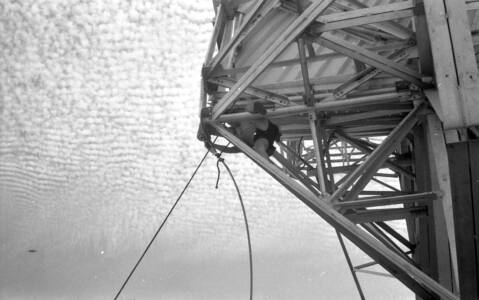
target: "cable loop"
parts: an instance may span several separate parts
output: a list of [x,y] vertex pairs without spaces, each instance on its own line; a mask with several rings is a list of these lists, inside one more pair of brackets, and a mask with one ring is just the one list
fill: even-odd
[[[190,178],[184,187],[182,191],[170,209],[168,213],[155,233],[143,252],[130,272],[120,288],[116,294],[114,300],[118,299],[118,298],[127,284],[141,262],[147,253],[153,243],[165,224],[182,197],[185,192],[189,186],[191,182],[197,173],[197,172],[207,157],[209,151],[206,152],[201,160]],[[214,143],[217,138],[215,138]]]
[[218,185],[219,178],[220,172],[219,165],[220,161],[226,169],[230,176],[236,189],[237,193],[241,206],[244,220],[247,238],[248,246],[249,261],[250,281],[250,295],[249,300],[253,300],[253,263],[252,250],[249,226],[247,218],[246,211],[242,197],[239,188],[233,175],[231,171],[228,166],[224,160],[219,158],[217,162],[218,171],[218,175],[217,184]]
[[216,182],[215,189],[218,189],[218,185],[220,180],[221,171],[219,166],[220,162],[224,162],[224,159],[219,157],[220,156],[217,156],[218,158],[216,165],[217,169],[217,178]]

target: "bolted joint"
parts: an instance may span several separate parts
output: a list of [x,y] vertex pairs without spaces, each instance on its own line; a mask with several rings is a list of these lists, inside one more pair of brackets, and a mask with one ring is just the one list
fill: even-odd
[[410,46],[416,46],[417,44],[417,42],[415,38],[409,38],[407,42],[407,45]]
[[307,95],[304,94],[302,95],[303,103],[308,104],[309,100],[307,96]]
[[314,97],[309,95],[303,94],[302,96],[303,102],[305,105],[310,106],[314,106]]
[[400,93],[401,92],[409,91],[410,89],[410,83],[406,81],[397,81],[395,84],[396,92]]
[[423,76],[421,79],[422,82],[424,83],[432,86],[435,85],[435,81],[434,77],[430,76]]
[[416,100],[424,98],[424,94],[421,88],[420,89],[417,85],[404,81],[399,81],[401,82],[396,82],[396,90],[399,94],[400,93],[408,92],[408,94],[404,96],[400,96],[398,100],[402,101]]
[[211,117],[212,113],[212,108],[210,107],[205,107],[201,109],[200,114],[201,121],[203,121],[203,119],[207,118],[209,119]]
[[207,94],[211,94],[218,91],[218,84],[213,83],[206,81],[204,82],[205,86],[205,91]]
[[211,67],[209,65],[203,64],[201,71],[201,74],[203,78],[207,78],[209,73],[211,72]]
[[200,141],[204,142],[208,140],[208,136],[205,129],[204,124],[201,123],[198,128],[197,133],[197,139]]

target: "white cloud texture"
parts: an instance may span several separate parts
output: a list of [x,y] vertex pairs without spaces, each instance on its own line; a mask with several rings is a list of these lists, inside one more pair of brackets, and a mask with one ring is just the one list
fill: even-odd
[[[186,182],[205,150],[196,138],[200,72],[212,28],[213,10],[210,1],[101,1],[18,1],[9,0],[0,2],[0,267],[0,299],[104,299],[112,297]],[[247,249],[243,224],[236,193],[224,171],[219,190],[215,190],[216,167],[214,158],[210,156],[127,289],[125,299],[222,299],[235,299],[247,296]],[[349,299],[356,294],[332,230],[283,188],[241,155],[226,156],[242,190],[249,216],[255,253],[256,295],[262,299],[316,298],[320,292],[328,299]],[[358,262],[365,259],[358,250],[352,250]],[[345,285],[334,285],[338,277]]]

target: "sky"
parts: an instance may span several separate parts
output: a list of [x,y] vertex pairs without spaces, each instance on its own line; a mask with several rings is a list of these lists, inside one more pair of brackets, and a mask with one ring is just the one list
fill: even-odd
[[[188,179],[205,150],[197,140],[200,73],[212,29],[213,9],[210,0],[182,1],[86,1],[78,0],[56,1],[20,1],[6,0],[0,3],[0,281],[0,299],[112,299],[118,289]],[[223,171],[218,190],[214,188],[217,174],[215,157],[209,157],[123,293],[121,299],[246,299],[248,295],[248,258],[244,227],[240,206],[232,183]],[[242,154],[224,156],[239,184],[246,205],[252,238],[255,282],[254,299],[359,299],[333,229]],[[368,299],[412,299],[413,295],[394,279],[366,274],[358,274]],[[354,264],[360,264],[371,260],[348,242]]]

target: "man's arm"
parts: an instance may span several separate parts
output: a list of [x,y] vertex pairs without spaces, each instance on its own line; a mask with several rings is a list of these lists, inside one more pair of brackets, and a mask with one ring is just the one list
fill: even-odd
[[258,129],[265,131],[268,129],[268,119],[264,116],[267,112],[264,106],[259,102],[251,102],[246,105],[245,110],[246,111],[252,114],[258,114],[263,115],[263,117],[258,119],[251,120],[248,122],[250,122]]

